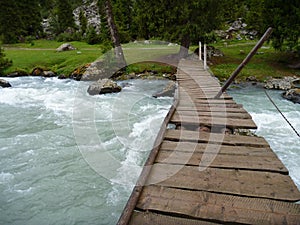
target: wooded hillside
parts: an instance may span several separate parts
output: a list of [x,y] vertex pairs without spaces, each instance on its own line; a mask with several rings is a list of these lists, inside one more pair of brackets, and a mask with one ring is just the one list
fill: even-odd
[[[260,34],[271,25],[274,29],[273,35],[274,45],[277,49],[281,49],[285,46],[292,50],[299,51],[300,21],[300,2],[296,0],[222,0],[190,0],[186,1],[176,0],[111,0],[113,8],[113,13],[119,33],[121,42],[124,43],[138,39],[156,39],[175,42],[185,47],[200,40],[213,41],[217,38],[212,30],[225,29],[224,24],[231,22],[239,18],[246,24],[248,30],[254,30]],[[44,38],[50,38],[62,41],[78,40],[93,43],[108,43],[110,39],[109,31],[102,5],[105,0],[20,0],[16,1],[6,0],[0,0],[0,24],[1,42],[6,43],[22,42]],[[99,18],[95,15],[99,13]]]

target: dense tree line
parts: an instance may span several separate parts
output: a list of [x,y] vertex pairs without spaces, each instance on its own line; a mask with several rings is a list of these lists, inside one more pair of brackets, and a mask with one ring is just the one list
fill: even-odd
[[[122,43],[138,39],[158,39],[176,42],[185,47],[200,40],[205,38],[212,30],[220,28],[224,22],[232,21],[240,17],[247,23],[249,29],[254,29],[261,33],[270,25],[274,28],[273,36],[274,46],[280,50],[285,42],[290,49],[296,48],[300,49],[299,45],[300,27],[300,0],[225,0],[221,1],[217,0],[189,0],[185,1],[179,0],[110,0],[112,7],[112,12],[118,32],[120,42]],[[74,9],[82,4],[83,0],[20,0],[16,1],[6,0],[0,0],[0,29],[1,39],[3,43],[13,43],[23,41],[34,38],[43,38],[45,35],[42,30],[41,23],[43,18],[50,18],[51,30],[54,38],[77,40],[85,40],[90,43],[106,43],[110,42],[110,28],[111,24],[107,23],[107,15],[104,8],[105,0],[99,0],[99,7],[102,18],[101,32],[98,35],[94,29],[87,26],[87,21],[83,12],[80,15],[80,26],[76,27],[72,14]],[[93,0],[85,0],[89,2]]]

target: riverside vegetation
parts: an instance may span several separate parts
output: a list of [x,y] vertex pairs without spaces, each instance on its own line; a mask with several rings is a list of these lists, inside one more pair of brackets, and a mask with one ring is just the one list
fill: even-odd
[[[101,58],[104,54],[105,46],[101,45],[90,45],[84,42],[69,42],[77,49],[73,51],[56,52],[56,48],[62,44],[62,42],[42,40],[38,40],[31,43],[23,43],[4,45],[4,52],[7,58],[12,60],[12,64],[3,71],[3,76],[16,71],[20,71],[29,74],[37,67],[52,71],[59,75],[64,74],[68,77],[74,70],[94,61]],[[247,66],[246,66],[238,77],[238,80],[243,81],[250,77],[254,78],[258,81],[263,82],[270,78],[281,78],[287,76],[300,76],[300,71],[289,67],[300,60],[293,53],[277,51],[270,45],[268,44],[263,46]],[[134,73],[138,74],[147,71],[154,71],[158,78],[165,74],[175,73],[175,68],[169,65],[164,65],[160,63],[149,62],[141,63],[141,62],[161,57],[167,54],[173,54],[177,52],[179,47],[175,45],[173,46],[150,44],[142,44],[131,43],[123,45],[125,55],[128,65],[124,71],[124,79],[126,79],[126,75]],[[235,69],[242,61],[255,44],[255,41],[236,41],[226,42],[222,41],[212,45],[219,49],[224,53],[224,57],[212,57],[209,61],[212,72],[222,81],[228,78]],[[131,64],[137,57],[140,62]],[[194,45],[191,50],[196,49]],[[146,51],[147,49],[152,51]]]

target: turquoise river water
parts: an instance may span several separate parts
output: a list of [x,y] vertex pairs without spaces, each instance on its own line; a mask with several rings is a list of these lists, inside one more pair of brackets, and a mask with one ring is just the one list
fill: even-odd
[[[53,224],[91,224],[112,225],[116,223],[129,196],[143,165],[153,144],[160,126],[172,103],[172,98],[162,98],[156,99],[151,96],[162,89],[168,81],[154,81],[132,80],[121,83],[125,86],[121,93],[102,96],[89,96],[86,91],[89,83],[66,80],[59,80],[55,78],[24,77],[6,79],[12,84],[13,88],[0,89],[0,193],[0,224],[28,225]],[[250,112],[258,126],[256,134],[264,136],[289,170],[292,178],[300,189],[300,156],[299,139],[274,108],[261,90],[252,87],[231,91],[230,94]],[[270,91],[271,96],[299,132],[300,129],[300,106],[281,99],[280,92]]]

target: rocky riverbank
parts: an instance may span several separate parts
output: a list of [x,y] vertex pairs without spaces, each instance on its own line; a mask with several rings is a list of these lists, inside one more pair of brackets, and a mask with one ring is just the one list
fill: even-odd
[[282,97],[286,99],[295,103],[299,103],[300,105],[300,78],[296,77],[285,77],[282,79],[271,79],[268,81],[267,82],[264,87],[267,89],[283,90]]

